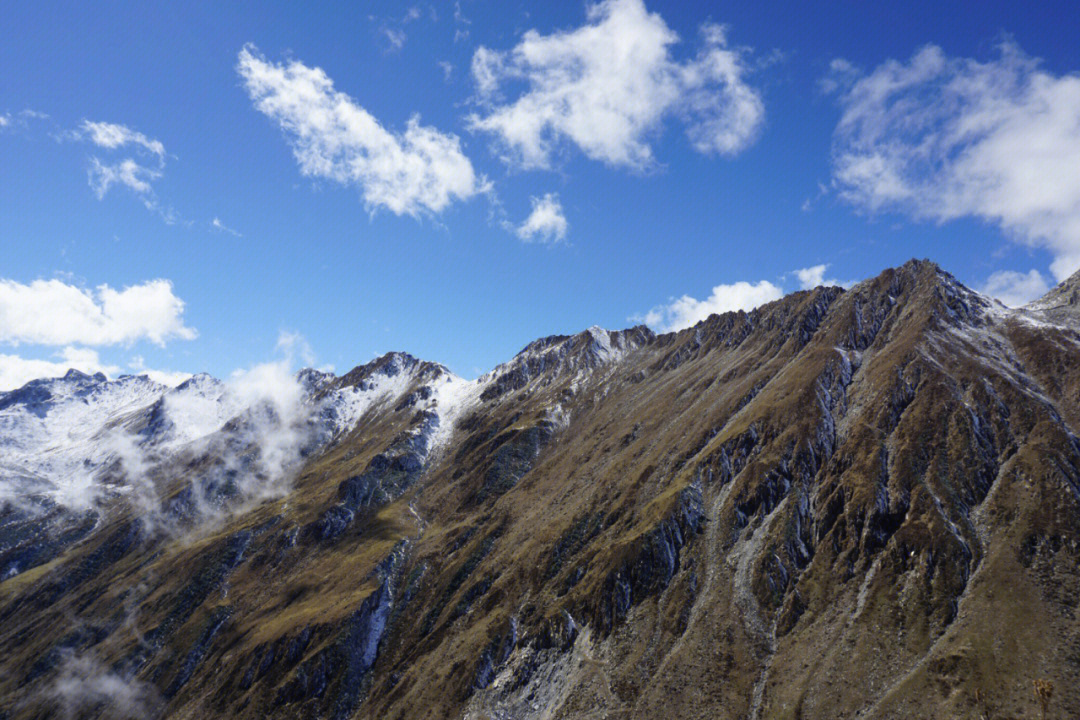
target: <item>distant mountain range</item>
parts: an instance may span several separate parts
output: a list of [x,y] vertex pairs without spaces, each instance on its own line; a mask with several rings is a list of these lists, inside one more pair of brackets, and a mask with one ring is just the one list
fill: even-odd
[[850,288],[820,287],[744,312],[715,315],[681,332],[657,335],[645,327],[543,338],[478,380],[463,380],[439,364],[394,352],[342,375],[271,367],[225,382],[200,374],[174,389],[134,375],[112,380],[73,371],[0,395],[0,718],[62,717],[405,718],[1023,718],[1080,716],[1080,274],[1025,308],[1011,309],[969,289],[929,261],[913,261]]

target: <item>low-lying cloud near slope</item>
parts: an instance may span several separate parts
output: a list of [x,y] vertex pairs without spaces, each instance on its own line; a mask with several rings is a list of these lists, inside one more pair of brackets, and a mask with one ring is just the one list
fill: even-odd
[[641,321],[661,332],[677,331],[692,326],[705,319],[710,315],[741,310],[749,310],[782,297],[783,289],[765,279],[753,284],[745,281],[715,286],[707,298],[700,300],[687,295],[672,299],[668,304],[654,308],[644,315],[632,318]]
[[62,509],[79,516],[119,501],[136,509],[146,532],[178,535],[213,526],[239,506],[282,495],[290,488],[293,474],[306,451],[330,437],[334,423],[313,404],[311,390],[292,369],[295,355],[307,355],[306,343],[297,336],[282,334],[280,359],[235,372],[223,383],[203,374],[178,388],[170,390],[135,377],[105,385],[88,378],[66,378],[49,386],[49,394],[31,394],[4,410],[5,440],[12,443],[0,469],[0,511],[32,517]]
[[1031,302],[1043,296],[1051,289],[1042,274],[1033,269],[1026,273],[1011,271],[998,271],[990,275],[985,284],[979,289],[983,292],[996,298],[1008,307],[1018,307]]
[[47,711],[51,716],[72,719],[82,717],[88,709],[93,709],[98,717],[137,720],[143,720],[159,717],[164,707],[164,700],[154,685],[132,678],[126,678],[90,655],[78,655],[69,653],[61,661],[57,675],[44,691],[30,700],[30,704]]
[[[305,450],[318,440],[322,430],[306,390],[292,369],[291,356],[234,373],[215,397],[194,399],[179,393],[165,396],[164,406],[166,417],[183,424],[183,437],[164,447],[147,446],[133,434],[117,430],[107,441],[125,483],[127,499],[141,511],[145,529],[178,532],[194,526],[213,525],[237,507],[286,494]],[[190,478],[187,488],[169,503],[165,501],[162,483],[171,483],[170,460],[175,453],[209,457],[211,465]]]

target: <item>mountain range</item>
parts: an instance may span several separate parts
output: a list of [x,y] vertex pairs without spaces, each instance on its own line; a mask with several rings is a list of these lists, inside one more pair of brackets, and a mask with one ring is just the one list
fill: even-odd
[[542,338],[476,381],[459,378],[443,366],[396,351],[342,375],[270,365],[224,381],[200,374],[172,389],[140,376],[68,375],[34,381],[0,397],[0,718],[74,717],[395,718],[994,718],[1077,717],[1080,706],[1080,273],[1025,308],[1011,309],[964,286],[930,261],[913,261],[846,289],[831,286],[798,292],[750,311],[714,315],[686,330],[658,335],[644,326]]

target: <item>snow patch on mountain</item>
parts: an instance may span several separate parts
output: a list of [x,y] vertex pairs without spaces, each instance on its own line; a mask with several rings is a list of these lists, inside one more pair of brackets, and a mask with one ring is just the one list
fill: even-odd
[[469,381],[447,372],[435,385],[432,410],[439,417],[439,423],[430,440],[429,453],[445,445],[452,435],[455,424],[471,409],[476,406],[486,383],[480,379]]
[[114,455],[109,437],[158,400],[167,388],[143,376],[125,376],[109,383],[103,375],[90,376],[71,370],[63,378],[33,381],[22,388],[0,395],[0,447],[3,451],[0,461],[0,503],[10,502],[27,494],[43,494],[57,504],[78,509],[86,509],[96,497],[95,474]]

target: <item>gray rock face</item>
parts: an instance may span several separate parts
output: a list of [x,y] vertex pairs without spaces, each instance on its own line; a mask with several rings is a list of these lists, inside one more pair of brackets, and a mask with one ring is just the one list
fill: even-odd
[[633,559],[614,571],[607,577],[595,611],[598,627],[609,633],[615,625],[625,620],[631,607],[666,588],[678,571],[681,549],[701,530],[704,517],[701,488],[694,486],[681,491],[678,503],[671,513],[651,532],[641,542]]

